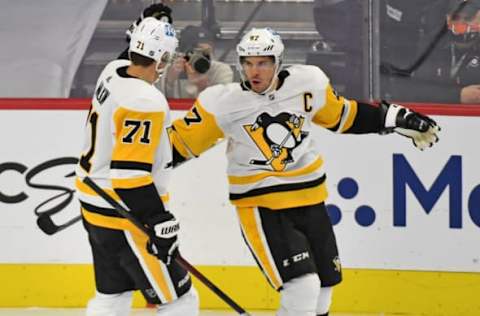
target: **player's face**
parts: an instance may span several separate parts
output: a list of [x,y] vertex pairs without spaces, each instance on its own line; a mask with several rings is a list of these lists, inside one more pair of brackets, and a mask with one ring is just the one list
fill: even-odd
[[461,14],[454,17],[450,16],[447,16],[447,22],[449,30],[455,35],[463,35],[467,33],[480,33],[480,10],[474,16],[469,18]]
[[265,91],[269,87],[271,83],[274,79],[275,71],[275,64],[273,58],[266,56],[252,56],[250,57],[246,57],[243,59],[242,66],[247,80],[250,84],[251,88],[254,92],[261,93]]

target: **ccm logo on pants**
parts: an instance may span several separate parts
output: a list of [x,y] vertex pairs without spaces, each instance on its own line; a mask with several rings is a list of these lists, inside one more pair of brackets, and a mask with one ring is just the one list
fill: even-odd
[[293,263],[297,263],[298,262],[306,259],[310,257],[309,256],[308,252],[302,252],[291,257],[283,260],[283,266],[286,267]]

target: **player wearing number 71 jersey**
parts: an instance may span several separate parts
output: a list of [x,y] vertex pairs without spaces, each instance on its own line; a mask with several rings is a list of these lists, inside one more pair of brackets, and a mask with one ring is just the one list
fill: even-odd
[[[108,64],[99,77],[85,129],[85,143],[76,172],[77,176],[76,187],[80,201],[84,225],[88,233],[93,256],[97,295],[88,303],[87,316],[128,315],[133,290],[140,289],[149,303],[160,305],[156,315],[183,316],[198,316],[198,298],[191,282],[189,274],[173,260],[177,247],[178,222],[168,210],[167,182],[172,165],[171,146],[167,131],[170,125],[169,107],[163,94],[153,86],[172,57],[177,46],[174,28],[170,24],[146,17],[132,33],[129,49],[130,60],[116,60]],[[136,218],[156,231],[156,236],[148,239],[126,219],[118,215],[114,209],[81,181],[86,175],[93,179],[114,198],[128,207]]]

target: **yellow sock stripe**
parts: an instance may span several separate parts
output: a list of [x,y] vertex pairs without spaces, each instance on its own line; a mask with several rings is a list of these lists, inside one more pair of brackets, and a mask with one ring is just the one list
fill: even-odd
[[244,234],[249,244],[262,267],[266,275],[269,279],[273,286],[277,289],[282,285],[282,281],[277,277],[276,269],[274,266],[274,262],[270,262],[270,256],[266,253],[270,251],[263,242],[260,233],[260,229],[262,229],[257,222],[255,216],[255,208],[238,208],[237,211]]
[[323,161],[321,157],[319,157],[312,163],[302,168],[296,170],[279,172],[273,171],[263,172],[258,174],[246,176],[228,176],[229,183],[237,185],[255,183],[260,181],[266,178],[271,176],[278,177],[294,177],[306,175],[311,173],[318,169],[323,165]]

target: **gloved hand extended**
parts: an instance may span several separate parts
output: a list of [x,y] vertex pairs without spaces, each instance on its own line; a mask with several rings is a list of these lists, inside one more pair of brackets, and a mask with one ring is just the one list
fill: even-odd
[[147,251],[158,258],[167,265],[169,265],[178,253],[178,240],[177,235],[180,228],[178,220],[169,212],[161,212],[149,221],[149,225],[152,229],[154,233],[150,238],[147,244]]
[[171,15],[172,9],[167,6],[161,3],[156,3],[151,5],[144,9],[139,18],[131,24],[129,28],[126,30],[127,42],[129,42],[131,35],[135,29],[145,17],[153,17],[161,21],[167,22],[171,24],[173,21]]
[[423,150],[428,147],[432,147],[434,143],[438,142],[439,139],[437,134],[441,129],[434,120],[429,117],[416,112],[397,104],[392,104],[382,101],[380,107],[384,120],[384,128],[381,132],[382,134],[394,132],[406,137],[412,139],[413,143],[418,149]]

